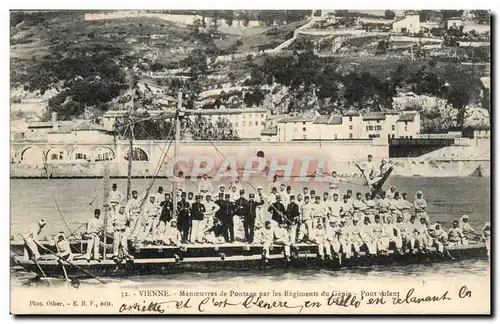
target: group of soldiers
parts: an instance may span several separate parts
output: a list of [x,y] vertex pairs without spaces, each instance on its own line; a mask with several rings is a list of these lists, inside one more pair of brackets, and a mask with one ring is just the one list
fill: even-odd
[[[427,204],[422,191],[416,192],[413,202],[409,202],[407,193],[399,193],[393,185],[387,192],[379,191],[364,194],[347,190],[345,195],[340,196],[340,178],[332,171],[329,189],[321,194],[304,186],[300,192],[293,192],[292,187],[278,182],[276,176],[265,193],[262,186],[258,186],[255,193],[247,193],[237,178],[227,189],[222,183],[215,194],[211,181],[206,175],[199,181],[197,194],[185,191],[185,183],[178,176],[176,185],[177,204],[175,214],[172,193],[164,191],[161,185],[155,193],[139,195],[134,189],[128,202],[114,183],[109,194],[109,212],[106,233],[113,236],[113,253],[115,258],[132,258],[128,252],[129,242],[147,244],[179,246],[190,243],[198,244],[209,243],[214,244],[238,242],[263,245],[263,256],[268,256],[270,245],[283,245],[286,258],[290,258],[290,247],[297,242],[317,244],[320,258],[348,258],[360,256],[361,249],[370,254],[384,254],[392,250],[396,253],[427,253],[432,246],[442,253],[445,245],[467,244],[470,238],[480,238],[489,243],[490,227],[487,223],[481,233],[477,233],[468,222],[468,216],[464,215],[446,232],[438,222],[432,224],[427,214]],[[88,222],[85,234],[87,241],[86,259],[98,259],[104,224],[100,209],[95,209],[93,218]],[[46,225],[43,219],[35,228],[30,228],[25,235],[27,246],[39,257],[33,238]],[[56,244],[65,258],[72,258],[71,251],[64,236],[61,232],[57,237]]]

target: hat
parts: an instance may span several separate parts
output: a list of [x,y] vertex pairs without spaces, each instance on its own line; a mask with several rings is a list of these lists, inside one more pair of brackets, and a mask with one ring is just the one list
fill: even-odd
[[43,218],[39,220],[38,223],[40,226],[46,225],[46,223],[45,218],[44,220]]
[[225,194],[225,198],[230,198],[230,194]]
[[329,222],[330,224],[334,224],[338,222],[337,221],[333,219],[332,218]]
[[243,190],[242,188],[239,192],[240,194],[244,194],[245,192],[244,188]]
[[341,217],[340,222],[344,222],[345,223],[346,222],[346,218],[345,217]]
[[314,195],[315,194],[315,190],[313,189],[314,190],[310,190],[311,195]]
[[359,217],[355,216],[355,218],[354,216],[352,220],[355,221],[359,221]]
[[469,217],[469,216],[465,214],[465,215],[462,216],[462,219],[468,219]]
[[200,199],[203,197],[201,195],[197,194],[196,196],[195,194],[195,199]]
[[177,219],[176,221],[175,219],[170,222],[172,225],[172,223],[176,223],[177,225]]
[[163,188],[164,187],[160,186],[159,185],[158,190],[163,190]]
[[250,193],[249,196],[249,198],[254,198],[255,196],[255,194],[254,193]]
[[186,196],[186,192],[182,192],[181,195],[182,196]]
[[257,185],[257,189],[263,189],[263,187],[259,185],[258,187]]
[[224,197],[224,193],[221,192],[217,195],[220,197]]
[[219,187],[220,188],[225,188],[225,185],[224,184],[220,184]]
[[62,237],[64,240],[65,236],[64,232],[59,232],[57,235],[58,238]]
[[211,197],[211,194],[206,194],[206,197]]
[[290,195],[289,198],[291,199],[295,199],[295,196],[294,195]]

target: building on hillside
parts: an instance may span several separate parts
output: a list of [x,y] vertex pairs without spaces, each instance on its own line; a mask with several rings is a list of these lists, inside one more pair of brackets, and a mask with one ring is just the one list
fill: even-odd
[[420,32],[420,16],[418,12],[412,11],[407,11],[404,16],[395,20],[392,25],[392,30],[397,33],[401,33],[405,34],[410,33],[416,33]]
[[[265,127],[265,123],[267,115],[267,110],[263,108],[228,109],[221,109],[206,109],[188,110],[188,116],[193,121],[199,116],[205,117],[209,121],[214,123],[223,118],[226,118],[232,125],[241,139],[260,139],[261,130]],[[107,111],[102,118],[104,129],[109,130],[113,130],[116,118],[122,117],[127,115],[128,111]],[[165,119],[170,120],[174,119],[174,111],[159,111],[147,111],[151,117],[157,116],[161,114],[165,115]]]
[[369,139],[410,138],[417,137],[420,133],[420,117],[418,113],[413,111],[406,111],[401,113],[393,112],[379,113],[381,112],[372,112],[362,114],[356,111],[348,111],[341,115],[328,115],[316,116],[310,115],[292,116],[284,117],[277,123],[277,127],[273,126],[266,127],[265,133],[261,133],[264,141],[271,141],[275,139],[279,141],[310,140],[338,140],[361,139]]
[[465,22],[463,21],[461,17],[454,17],[446,20],[446,29],[449,29],[453,27],[456,28],[460,28],[460,26],[464,26]]

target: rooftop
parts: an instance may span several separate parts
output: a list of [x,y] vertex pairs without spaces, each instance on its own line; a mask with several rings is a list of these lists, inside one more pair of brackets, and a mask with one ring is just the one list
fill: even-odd
[[386,113],[380,112],[369,112],[362,115],[364,121],[365,120],[384,120],[386,119],[385,114]]
[[412,112],[414,113],[403,113],[400,117],[397,122],[410,122],[414,121],[414,119],[417,114],[417,113]]

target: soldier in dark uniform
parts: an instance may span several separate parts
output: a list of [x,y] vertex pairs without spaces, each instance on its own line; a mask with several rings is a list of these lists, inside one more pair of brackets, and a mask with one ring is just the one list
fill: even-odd
[[178,217],[178,228],[182,235],[182,242],[184,243],[188,242],[189,238],[190,224],[190,216],[191,208],[189,202],[186,201],[186,193],[182,192],[181,196],[181,200],[177,203]]
[[218,236],[223,234],[223,227],[222,225],[225,218],[225,213],[224,206],[226,205],[226,201],[224,199],[224,194],[223,192],[219,192],[218,197],[214,202],[219,206],[219,210],[215,213],[214,218],[215,231],[215,235]]
[[206,210],[205,206],[201,202],[201,195],[196,195],[195,201],[191,207],[191,236],[190,241],[193,243],[202,243],[203,230],[202,226]]
[[257,216],[257,207],[263,205],[264,201],[262,200],[258,202],[255,201],[255,196],[254,192],[249,194],[248,209],[248,213],[246,217],[244,218],[243,223],[245,234],[245,238],[248,243],[253,243],[254,236],[255,220]]
[[271,219],[279,224],[284,224],[286,223],[285,216],[286,211],[284,206],[282,202],[281,203],[281,198],[278,194],[278,196],[276,196],[276,202],[273,203],[269,206],[268,211],[272,213]]
[[316,194],[314,189],[312,190],[310,190],[310,198],[311,202],[314,202]]
[[240,197],[235,202],[235,215],[239,217],[242,221],[242,223],[247,216],[248,214],[248,208],[249,208],[248,204],[248,200],[244,197],[245,192],[243,189],[239,191]]
[[288,205],[287,204],[286,212],[287,222],[289,226],[289,229],[290,243],[296,243],[297,231],[300,220],[300,212],[299,207],[295,201],[295,197],[294,195],[290,195],[290,201]]
[[223,218],[222,221],[222,231],[224,238],[227,242],[234,242],[234,227],[233,218],[235,210],[234,203],[230,201],[230,194],[225,194],[225,199],[223,207],[221,209]]
[[160,205],[162,209],[160,216],[160,222],[158,226],[162,229],[165,229],[167,223],[168,223],[172,220],[173,202],[171,199],[171,197],[170,193],[165,193],[164,197],[165,197],[164,201],[161,202]]

